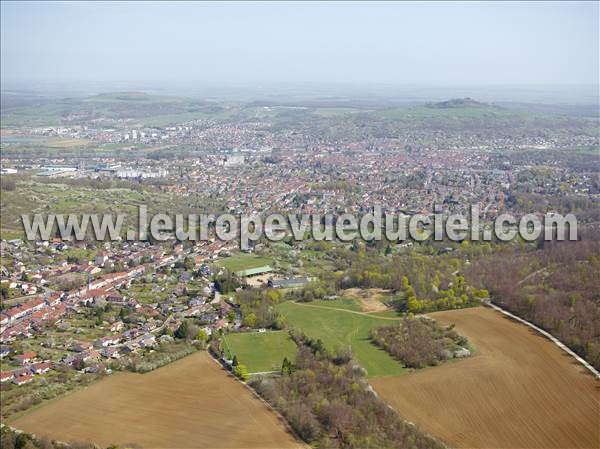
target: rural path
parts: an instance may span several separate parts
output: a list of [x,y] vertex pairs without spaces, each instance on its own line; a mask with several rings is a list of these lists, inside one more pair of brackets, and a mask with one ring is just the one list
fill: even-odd
[[547,271],[547,268],[545,267],[542,268],[537,270],[524,277],[524,278],[517,283],[518,287],[519,286],[531,279],[539,274]]
[[385,320],[396,321],[400,319],[400,317],[386,317],[374,315],[374,312],[362,312],[345,309],[340,308],[332,307],[317,305],[306,303],[301,303],[293,301],[292,300],[292,304],[304,307],[309,307],[327,310],[333,310],[348,313],[360,315],[365,316],[372,318]]
[[528,321],[489,301],[487,305],[499,312],[533,329],[548,339],[576,360],[592,373],[596,378],[600,380],[600,372],[584,359],[573,351],[568,346],[548,332]]

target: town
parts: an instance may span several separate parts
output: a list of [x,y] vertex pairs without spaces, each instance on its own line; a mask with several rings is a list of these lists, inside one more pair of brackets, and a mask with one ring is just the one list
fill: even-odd
[[600,159],[598,2],[24,2],[0,1],[2,29],[0,112],[0,447],[4,449],[114,449],[137,448],[242,449],[427,449],[600,448],[600,298]]

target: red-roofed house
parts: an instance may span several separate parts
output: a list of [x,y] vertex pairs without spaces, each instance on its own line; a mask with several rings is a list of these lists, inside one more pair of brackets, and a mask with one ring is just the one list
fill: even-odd
[[33,380],[33,376],[31,375],[27,375],[23,376],[17,377],[12,380],[12,382],[19,386],[30,382]]
[[14,358],[19,364],[24,365],[31,362],[36,357],[36,353],[32,351],[17,355]]
[[32,373],[37,374],[42,374],[48,372],[52,367],[52,363],[49,361],[44,361],[46,362],[41,362],[32,364],[30,368],[31,368]]

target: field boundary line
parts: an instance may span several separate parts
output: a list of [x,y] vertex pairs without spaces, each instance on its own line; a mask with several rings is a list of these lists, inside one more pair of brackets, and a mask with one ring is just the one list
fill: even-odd
[[495,310],[528,326],[544,336],[550,340],[556,345],[576,360],[587,369],[600,381],[600,373],[588,362],[551,334],[530,322],[516,315],[489,301],[484,304],[486,304]]
[[[29,435],[39,442],[41,439],[38,435],[15,428],[9,425],[4,423],[0,423],[0,428],[5,428],[5,427],[17,434],[20,435],[20,434]],[[68,443],[60,440],[51,440],[55,443],[66,448],[70,448],[72,446]]]
[[306,307],[310,307],[320,309],[337,311],[355,314],[363,316],[366,316],[370,318],[386,320],[393,321],[397,321],[401,319],[401,317],[388,317],[376,316],[372,314],[381,312],[362,312],[345,309],[312,304],[308,303],[303,303],[295,301],[290,301],[296,305]]
[[222,363],[214,357],[214,355],[209,351],[207,351],[209,356],[221,369],[225,371],[227,376],[231,377],[234,381],[238,382],[247,389],[251,392],[251,394],[261,402],[279,418],[283,423],[286,428],[294,437],[298,443],[307,449],[310,449],[310,446],[306,443],[300,437],[287,421],[284,416],[269,403],[264,399],[252,388],[248,384],[244,382],[232,373],[224,368]]
[[406,418],[397,410],[379,395],[373,386],[369,383],[367,383],[367,390],[370,392],[379,400],[389,409],[399,417],[401,421],[414,428],[418,428],[421,432],[432,439],[441,443],[446,449],[451,447],[443,440],[439,437],[427,432],[422,428],[415,423],[411,421]]

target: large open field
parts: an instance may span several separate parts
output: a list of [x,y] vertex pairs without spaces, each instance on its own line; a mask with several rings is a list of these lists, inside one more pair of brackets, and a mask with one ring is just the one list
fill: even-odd
[[442,323],[454,323],[458,332],[468,337],[477,350],[477,354],[468,359],[396,377],[372,379],[371,383],[379,394],[405,417],[455,448],[600,448],[600,383],[587,371],[552,343],[524,325],[519,324],[490,309],[474,308],[434,313],[430,315]]
[[328,349],[332,350],[340,346],[351,346],[353,355],[367,371],[370,377],[401,374],[407,370],[387,353],[372,344],[368,335],[372,327],[388,325],[396,318],[380,317],[348,309],[344,310],[330,308],[326,305],[307,303],[296,303],[289,301],[280,304],[278,308],[287,318],[290,325],[302,331],[311,338],[320,338]]
[[246,333],[230,334],[225,337],[226,345],[232,356],[237,355],[239,362],[246,365],[250,373],[273,371],[280,370],[284,356],[292,359],[296,351],[296,345],[289,337],[287,331],[277,331],[260,333],[256,332]]
[[249,254],[239,253],[233,255],[230,257],[222,259],[216,262],[219,265],[229,270],[234,272],[270,265],[273,263],[272,259]]
[[241,384],[229,376],[204,352],[200,352],[144,375],[129,373],[116,374],[107,379],[50,403],[8,423],[12,426],[26,431],[64,441],[92,441],[104,447],[115,443],[122,447],[132,446],[154,448],[283,448],[302,447],[286,429],[275,414]]

